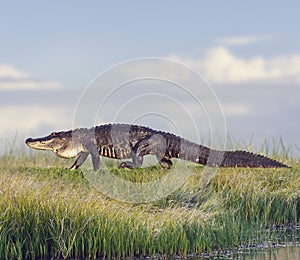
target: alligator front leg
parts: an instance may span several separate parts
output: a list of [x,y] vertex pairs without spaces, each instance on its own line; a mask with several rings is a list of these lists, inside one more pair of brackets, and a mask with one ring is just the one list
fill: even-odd
[[87,157],[90,154],[87,152],[80,152],[77,158],[74,163],[70,168],[70,170],[74,170],[79,168],[85,161]]
[[92,158],[92,160],[94,171],[97,171],[100,167],[100,157],[98,149],[95,143],[91,141],[90,141],[86,143],[85,146]]

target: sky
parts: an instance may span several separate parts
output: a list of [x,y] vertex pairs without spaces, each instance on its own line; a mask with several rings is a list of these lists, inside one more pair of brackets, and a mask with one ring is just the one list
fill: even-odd
[[300,97],[300,51],[299,14],[300,4],[295,1],[206,1],[132,1],[25,1],[1,1],[0,22],[0,152],[4,152],[12,142],[16,142],[20,147],[24,146],[24,139],[28,137],[44,136],[54,131],[67,130],[73,127],[89,127],[93,125],[112,122],[139,123],[180,134],[189,139],[215,145],[210,139],[221,135],[222,142],[229,136],[236,142],[243,144],[253,144],[253,149],[259,150],[264,141],[279,143],[280,137],[297,155],[300,145]]

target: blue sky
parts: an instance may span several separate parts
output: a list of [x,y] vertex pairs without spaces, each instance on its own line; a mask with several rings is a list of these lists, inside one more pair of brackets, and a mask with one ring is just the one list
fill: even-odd
[[300,90],[300,53],[299,14],[300,4],[295,1],[276,2],[270,1],[134,1],[127,2],[123,1],[51,1],[46,2],[34,1],[19,2],[15,1],[2,1],[0,12],[0,118],[1,122],[0,145],[9,142],[16,131],[19,135],[43,135],[54,130],[69,128],[72,124],[71,119],[78,100],[83,90],[92,79],[102,71],[117,63],[132,59],[144,57],[158,57],[169,58],[188,65],[205,77],[215,92],[224,111],[228,133],[239,141],[247,143],[252,134],[258,146],[265,138],[277,140],[281,136],[288,145],[300,145],[299,129],[300,98],[298,94]]

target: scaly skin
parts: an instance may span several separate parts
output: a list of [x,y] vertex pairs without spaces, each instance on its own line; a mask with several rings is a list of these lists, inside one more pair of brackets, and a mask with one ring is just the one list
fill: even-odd
[[127,167],[128,168],[141,167],[143,162],[143,156],[151,154],[156,156],[160,164],[165,168],[170,168],[172,165],[171,158],[176,158],[214,167],[255,167],[272,168],[289,167],[284,164],[264,156],[243,151],[218,151],[189,141],[172,134],[155,130],[142,126],[122,124],[108,124],[94,127],[89,129],[82,128],[64,132],[58,132],[52,133],[48,136],[36,139],[28,138],[25,143],[31,148],[43,150],[51,150],[60,157],[65,158],[71,158],[78,157],[70,169],[77,169],[83,164],[89,154],[91,154],[94,170],[98,170],[100,166],[100,155],[103,156],[116,159],[132,159],[132,161],[125,161],[120,164],[121,168]]

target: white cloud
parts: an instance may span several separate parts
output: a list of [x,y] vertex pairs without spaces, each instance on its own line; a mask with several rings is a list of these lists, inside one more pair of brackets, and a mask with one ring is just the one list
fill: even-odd
[[0,106],[0,117],[1,121],[0,136],[0,155],[4,154],[11,145],[14,144],[14,149],[18,149],[25,146],[24,140],[29,137],[35,137],[44,136],[53,131],[66,130],[70,129],[72,122],[72,113],[67,106],[20,106],[8,105],[6,106]]
[[259,55],[248,58],[241,57],[232,53],[227,47],[215,47],[207,50],[201,58],[189,58],[175,54],[167,57],[167,59],[144,59],[136,60],[123,64],[115,69],[112,69],[113,73],[108,77],[110,81],[115,80],[114,84],[106,84],[106,86],[110,86],[122,84],[133,79],[152,78],[157,79],[161,78],[171,82],[192,84],[196,82],[195,78],[187,67],[179,65],[181,64],[187,65],[202,75],[210,82],[224,84],[254,82],[274,83],[275,82],[300,84],[300,53],[296,53],[291,55],[284,55],[267,58]]
[[300,54],[297,54],[285,56],[279,56],[272,58],[265,58],[261,56],[253,57],[249,59],[245,59],[234,55],[227,49],[223,47],[216,47],[207,51],[205,55],[202,59],[191,59],[182,57],[175,55],[170,56],[171,59],[178,61],[191,66],[201,73],[210,81],[217,83],[237,83],[251,81],[262,81],[279,80],[300,83]]
[[221,38],[217,40],[217,43],[221,45],[231,45],[229,46],[236,45],[244,45],[251,44],[263,41],[270,39],[270,36],[266,35],[250,35],[246,36],[241,36],[227,37]]
[[11,81],[4,81],[4,82],[0,80],[0,90],[10,91],[17,90],[30,90],[28,91],[37,90],[48,89],[55,90],[60,89],[62,88],[62,84],[58,83],[59,82],[47,81],[35,81],[31,80]]
[[1,106],[0,109],[1,126],[0,133],[0,137],[4,137],[18,133],[32,133],[36,131],[44,126],[51,127],[55,130],[56,128],[60,129],[64,129],[67,125],[71,124],[70,120],[72,114],[67,107],[59,106],[54,107],[28,106],[15,106],[9,105],[7,106]]
[[63,87],[62,84],[57,82],[44,80],[38,80],[31,77],[26,72],[19,70],[16,68],[10,65],[1,65],[0,68],[0,90],[4,91],[25,90],[30,90],[28,91],[44,89],[53,90],[61,89]]
[[0,79],[24,79],[29,78],[28,74],[22,71],[21,71],[10,65],[3,65],[1,66],[0,67]]

